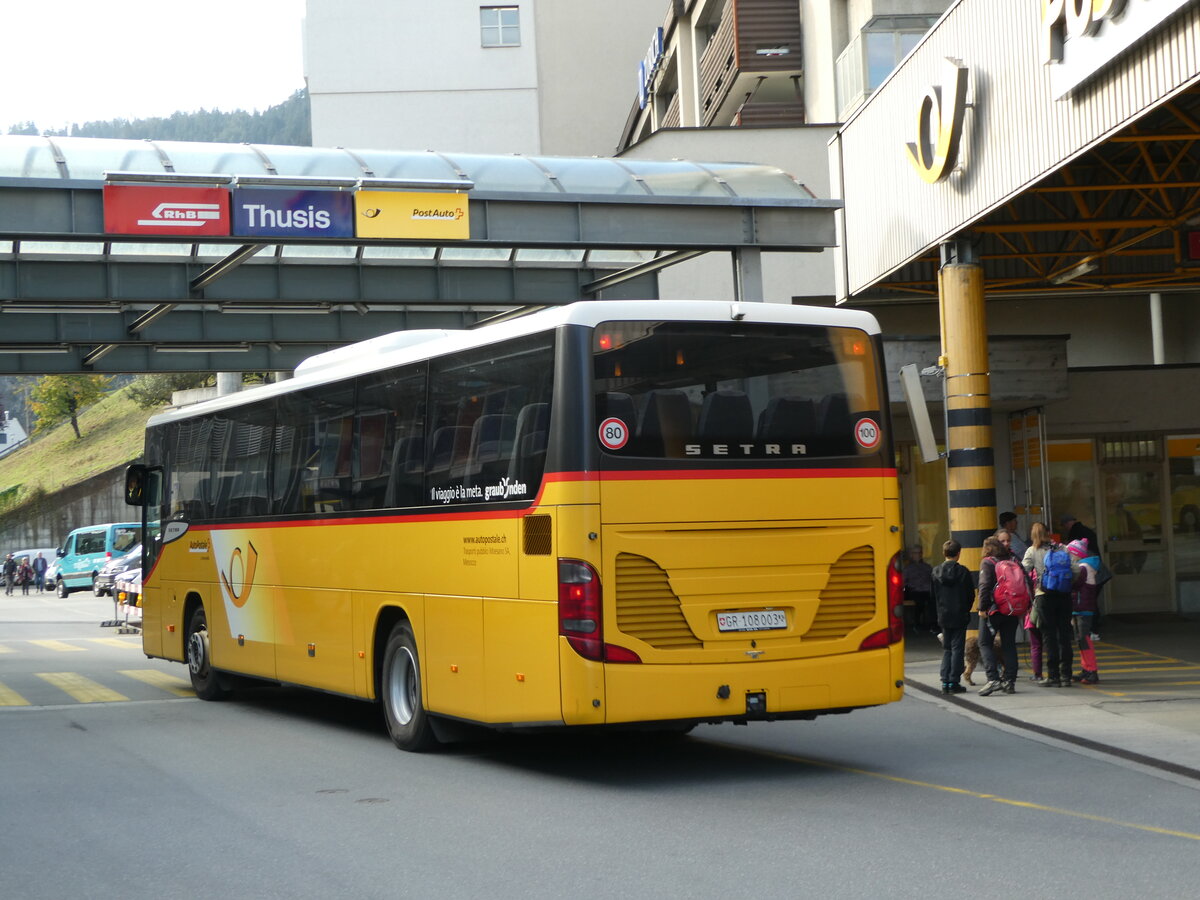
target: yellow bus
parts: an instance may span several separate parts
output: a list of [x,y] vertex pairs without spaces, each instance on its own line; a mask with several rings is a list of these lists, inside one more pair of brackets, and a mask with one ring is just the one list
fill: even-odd
[[391,739],[404,750],[428,750],[463,722],[503,729],[609,725],[682,732],[699,723],[802,719],[893,702],[902,695],[903,630],[898,561],[899,506],[878,325],[869,313],[778,304],[674,301],[585,301],[459,331],[405,331],[314,356],[287,380],[156,415],[147,425],[145,463],[129,468],[125,499],[144,510],[143,642],[146,655],[187,662],[197,696],[213,701],[229,694],[236,674],[380,702]]

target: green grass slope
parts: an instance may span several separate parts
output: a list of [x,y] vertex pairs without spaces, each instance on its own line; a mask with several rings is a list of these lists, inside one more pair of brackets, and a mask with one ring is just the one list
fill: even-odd
[[129,397],[126,388],[110,394],[86,410],[78,419],[82,438],[76,439],[69,421],[0,460],[0,517],[17,510],[36,497],[50,494],[140,457],[143,451],[146,420],[157,410],[140,408]]

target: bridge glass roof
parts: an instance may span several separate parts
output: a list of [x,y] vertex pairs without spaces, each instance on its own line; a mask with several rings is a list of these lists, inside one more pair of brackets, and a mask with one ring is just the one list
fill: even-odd
[[666,198],[691,201],[745,199],[809,200],[813,195],[782,170],[770,166],[736,163],[701,164],[684,160],[654,161],[628,159],[510,156],[401,151],[355,150],[285,146],[22,136],[5,136],[0,142],[0,179],[45,179],[104,182],[105,173],[121,172],[357,179],[362,178],[473,181],[475,194],[497,193]]

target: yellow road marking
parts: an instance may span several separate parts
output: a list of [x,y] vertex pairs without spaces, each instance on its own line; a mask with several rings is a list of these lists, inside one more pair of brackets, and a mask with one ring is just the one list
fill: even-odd
[[129,640],[112,637],[105,637],[103,638],[95,638],[85,639],[90,642],[115,647],[140,649],[142,645],[140,637],[134,640]]
[[15,652],[14,648],[10,647],[6,645],[0,644],[0,653],[10,653]]
[[84,648],[66,643],[58,640],[31,640],[29,643],[51,650],[61,652],[84,652]]
[[15,691],[0,683],[0,706],[28,706],[29,702]]
[[1122,674],[1144,672],[1188,671],[1195,671],[1200,670],[1200,666],[1190,665],[1183,666],[1164,666],[1151,668],[1139,667],[1112,668],[1105,666],[1098,666],[1099,670],[1102,675],[1107,675],[1118,673]]
[[1119,820],[1097,815],[1025,801],[1016,800],[976,791],[896,776],[774,751],[760,750],[744,746],[714,741],[714,744],[785,761],[794,762],[878,779],[911,786],[924,788],[971,798],[990,801],[1009,806],[1043,812],[1157,834],[1187,839],[1200,842],[1200,834],[1181,831]]
[[65,692],[81,703],[128,701],[130,698],[76,673],[65,672],[61,673],[36,673],[38,677]]
[[160,671],[152,669],[142,670],[119,670],[121,674],[167,691],[181,697],[195,697],[195,692],[190,683],[184,680]]

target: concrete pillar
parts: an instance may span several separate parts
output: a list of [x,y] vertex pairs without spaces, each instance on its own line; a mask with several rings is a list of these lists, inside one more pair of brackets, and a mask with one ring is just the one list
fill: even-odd
[[1150,293],[1150,306],[1152,338],[1153,365],[1164,365],[1165,359],[1162,307],[1162,295],[1158,293]]
[[989,365],[983,271],[965,241],[943,246],[943,263],[938,275],[942,331],[942,360],[945,377],[947,432],[947,478],[950,535],[964,547],[960,563],[978,571],[983,540],[996,530],[996,501]]
[[216,376],[217,396],[223,396],[241,391],[242,385],[242,373],[238,372],[217,372]]

